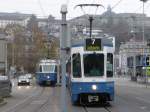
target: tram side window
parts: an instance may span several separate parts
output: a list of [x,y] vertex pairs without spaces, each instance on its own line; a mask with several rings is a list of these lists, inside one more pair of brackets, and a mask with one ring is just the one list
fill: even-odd
[[113,77],[113,54],[112,53],[108,53],[107,56],[107,77]]
[[71,59],[69,59],[66,65],[66,71],[69,76],[71,73]]
[[55,67],[55,73],[57,73],[57,69],[58,69],[56,64]]
[[79,53],[77,54],[73,54],[72,58],[73,62],[73,77],[77,78],[81,77],[81,58]]
[[39,72],[42,72],[42,66],[39,66]]

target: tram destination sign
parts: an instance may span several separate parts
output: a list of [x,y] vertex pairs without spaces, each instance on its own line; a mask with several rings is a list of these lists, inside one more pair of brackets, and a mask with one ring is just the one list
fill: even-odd
[[101,51],[102,50],[101,39],[99,38],[89,38],[85,40],[85,50],[88,51]]

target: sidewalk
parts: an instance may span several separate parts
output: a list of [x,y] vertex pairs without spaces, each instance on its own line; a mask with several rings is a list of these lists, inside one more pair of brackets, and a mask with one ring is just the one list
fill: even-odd
[[146,85],[149,89],[150,87],[150,78],[149,81],[147,84],[142,80],[138,79],[137,81],[131,81],[131,78],[129,77],[115,77],[115,84],[121,86],[135,87],[146,87]]

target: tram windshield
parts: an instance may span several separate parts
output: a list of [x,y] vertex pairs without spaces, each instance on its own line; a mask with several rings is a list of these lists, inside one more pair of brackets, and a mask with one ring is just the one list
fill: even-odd
[[84,75],[88,77],[103,76],[104,74],[104,55],[102,54],[84,54],[83,58],[84,58],[83,62],[84,60]]
[[55,70],[55,65],[43,65],[43,72],[54,72]]

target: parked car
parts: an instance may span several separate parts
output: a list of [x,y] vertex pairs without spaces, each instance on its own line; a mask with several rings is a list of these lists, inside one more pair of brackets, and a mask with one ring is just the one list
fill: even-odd
[[7,77],[9,76],[0,76],[0,96],[5,97],[10,96],[10,95],[12,91],[12,84],[9,78]]
[[19,76],[18,79],[18,86],[21,85],[30,85],[30,79],[26,76]]

